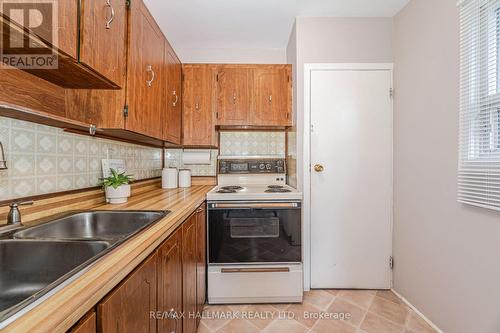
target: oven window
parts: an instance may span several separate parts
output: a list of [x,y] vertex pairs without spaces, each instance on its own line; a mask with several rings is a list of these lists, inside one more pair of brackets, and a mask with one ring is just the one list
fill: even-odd
[[209,247],[209,257],[210,263],[287,262],[301,262],[301,212],[299,208],[269,209],[210,209],[208,221]]

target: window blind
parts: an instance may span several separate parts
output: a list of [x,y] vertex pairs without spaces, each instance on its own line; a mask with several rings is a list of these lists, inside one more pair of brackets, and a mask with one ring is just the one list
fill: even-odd
[[459,3],[460,11],[460,122],[459,145],[458,196],[458,201],[464,203],[493,209],[500,210],[500,0],[465,0]]

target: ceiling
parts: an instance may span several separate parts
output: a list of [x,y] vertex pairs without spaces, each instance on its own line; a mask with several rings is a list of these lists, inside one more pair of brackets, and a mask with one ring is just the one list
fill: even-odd
[[144,0],[150,10],[174,48],[187,49],[217,49],[281,49],[285,48],[296,16],[322,17],[328,16],[343,17],[392,17],[402,8],[406,5],[409,0]]

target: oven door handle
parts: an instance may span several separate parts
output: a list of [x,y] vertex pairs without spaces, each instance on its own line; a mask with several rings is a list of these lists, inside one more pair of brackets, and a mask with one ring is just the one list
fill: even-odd
[[264,209],[287,208],[299,208],[299,203],[283,202],[277,202],[275,203],[214,203],[210,204],[210,208],[216,208],[222,209],[226,208],[245,209]]
[[290,272],[290,269],[287,267],[278,267],[276,268],[223,268],[221,269],[221,273],[262,273],[281,272]]

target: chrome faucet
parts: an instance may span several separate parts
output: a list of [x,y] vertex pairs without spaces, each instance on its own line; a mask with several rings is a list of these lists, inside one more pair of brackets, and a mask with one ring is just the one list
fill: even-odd
[[14,202],[9,205],[10,209],[7,219],[7,225],[21,224],[21,215],[20,211],[18,207],[21,206],[28,205],[32,205],[34,201],[26,201],[22,202]]

